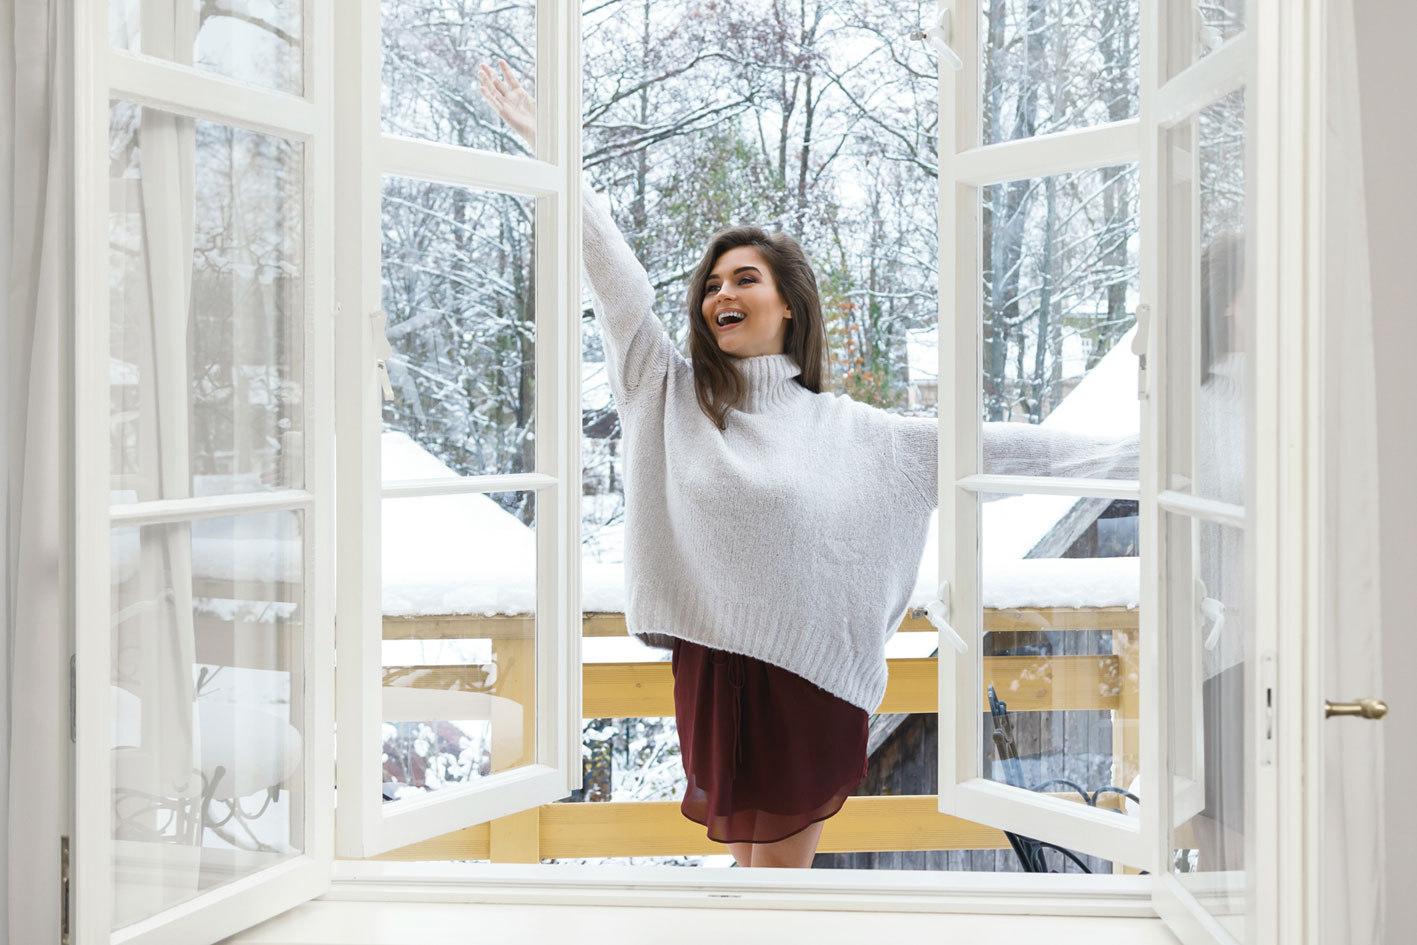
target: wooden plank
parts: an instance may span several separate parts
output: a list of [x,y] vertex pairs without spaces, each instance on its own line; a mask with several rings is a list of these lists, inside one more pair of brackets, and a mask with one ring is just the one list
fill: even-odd
[[[656,802],[616,802],[601,804],[555,804],[543,806],[542,855],[549,858],[617,856],[722,854],[727,847],[707,839],[704,828],[684,818],[676,801]],[[1001,831],[938,813],[936,796],[849,797],[839,813],[826,821],[818,851],[824,853],[851,852],[882,852],[933,849],[960,849],[1005,846],[1007,842]]]
[[[1007,702],[1010,712],[1119,708],[1118,656],[1054,656],[984,657],[984,677]],[[645,718],[674,716],[672,669],[668,661],[599,663],[584,665],[583,717],[588,718]],[[935,657],[888,660],[889,676],[886,694],[877,712],[885,713],[937,712],[938,682]],[[415,672],[421,688],[475,691],[486,687],[481,667],[449,666],[389,666],[384,669],[385,684],[394,685]]]
[[[386,617],[383,622],[384,639],[481,639],[526,638],[534,636],[535,620],[533,615],[429,615],[416,617]],[[984,609],[983,623],[985,632],[1006,632],[1034,630],[1138,629],[1138,610],[1121,607],[1096,608],[1042,608]],[[586,612],[583,616],[583,637],[626,636],[628,632],[624,613]],[[936,632],[921,609],[908,612],[897,629],[901,632]]]
[[1136,629],[1139,625],[1139,610],[1125,607],[1101,607],[1097,608],[1048,608],[984,609],[983,628],[988,632],[1001,632],[1031,630],[1071,631],[1117,629]]
[[[676,801],[646,802],[562,803],[543,805],[537,809],[539,858],[613,857],[651,855],[705,855],[726,853],[726,846],[708,840],[703,827],[684,818]],[[990,851],[1008,848],[1004,832],[939,813],[936,795],[849,797],[838,814],[826,821],[818,852],[871,854],[880,851],[944,850],[949,851]],[[402,861],[488,860],[490,853],[490,824],[481,824],[382,854],[374,859]],[[1077,795],[1053,795],[1075,800]]]
[[528,639],[535,636],[535,617],[528,615],[450,616],[385,617],[383,621],[383,640],[436,640],[445,639],[468,640],[501,639]]
[[1114,714],[1114,785],[1126,789],[1139,772],[1140,756],[1139,714],[1140,708],[1139,665],[1140,658],[1138,632],[1118,630],[1113,632],[1113,651],[1117,656],[1121,686],[1120,699]]
[[485,823],[471,827],[462,829],[381,854],[371,859],[395,861],[489,860],[491,824]]
[[[522,725],[522,742],[499,754],[497,738],[492,739],[491,769],[493,773],[532,763],[535,759],[535,640],[530,638],[506,638],[494,640],[492,656],[493,663],[497,668],[498,679],[494,690],[498,695],[516,701],[524,708],[525,717],[533,723]],[[491,821],[489,837],[489,859],[493,862],[518,863],[538,863],[540,844],[539,808],[532,808]]]

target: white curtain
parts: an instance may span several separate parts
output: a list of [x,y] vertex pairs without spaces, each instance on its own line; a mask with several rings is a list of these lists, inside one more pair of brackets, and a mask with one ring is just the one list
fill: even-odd
[[5,415],[6,502],[5,527],[8,762],[6,776],[8,935],[13,944],[59,941],[60,836],[67,831],[69,731],[68,660],[71,649],[69,467],[69,327],[71,310],[71,113],[72,77],[71,5],[63,0],[7,0],[3,10],[9,40],[5,66],[7,110],[13,114],[15,147],[4,190],[9,202],[5,251],[7,321]]
[[[1379,586],[1378,440],[1371,293],[1364,189],[1358,75],[1352,0],[1330,0],[1328,7],[1328,68],[1324,222],[1325,246],[1324,350],[1325,510],[1323,553],[1325,586],[1324,697],[1344,701],[1381,693],[1381,612]],[[1325,723],[1324,834],[1322,841],[1323,942],[1383,943],[1385,856],[1382,815],[1384,787],[1382,725],[1365,721],[1338,718]]]

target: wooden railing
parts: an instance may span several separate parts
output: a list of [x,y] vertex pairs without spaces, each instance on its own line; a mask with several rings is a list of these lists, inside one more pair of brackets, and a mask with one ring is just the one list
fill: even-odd
[[[1113,714],[1113,781],[1124,786],[1136,775],[1138,762],[1137,611],[1118,607],[985,610],[985,632],[1111,630],[1112,654],[1077,656],[985,656],[983,675],[1007,701],[1010,712],[1054,710],[1111,710]],[[703,828],[680,815],[678,801],[632,802],[553,803],[386,853],[380,859],[530,862],[558,858],[715,854],[727,848],[706,839]],[[385,668],[385,686],[410,685],[444,690],[487,691],[531,707],[534,621],[531,617],[453,617],[386,618],[384,639],[490,639],[497,676],[489,685],[485,669],[471,666],[390,666]],[[839,814],[827,821],[817,850],[824,853],[838,852],[1001,849],[1008,845],[1003,832],[939,813],[934,795],[849,797]],[[674,715],[673,682],[669,662],[586,663],[583,680],[584,718],[638,718]],[[935,658],[889,659],[889,681],[879,713],[922,713],[938,711],[938,688]],[[624,636],[627,632],[623,614],[585,614],[582,627],[585,637]],[[532,756],[534,726],[525,726],[522,750],[511,758],[492,756],[492,771],[504,770]],[[911,615],[901,623],[900,632],[936,632],[923,616]]]

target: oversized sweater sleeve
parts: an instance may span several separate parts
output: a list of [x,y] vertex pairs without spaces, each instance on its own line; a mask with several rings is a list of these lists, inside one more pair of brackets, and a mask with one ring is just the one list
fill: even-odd
[[586,182],[583,188],[583,254],[584,268],[592,293],[594,310],[601,328],[607,363],[607,377],[617,405],[623,411],[631,404],[639,390],[654,387],[665,377],[674,354],[672,343],[653,312],[654,292],[644,268],[635,256],[613,221],[607,201]]
[[[1056,477],[1135,479],[1139,477],[1139,441],[1135,434],[1119,436],[1097,436],[1030,424],[986,421],[982,426],[983,468],[993,475],[1046,475]],[[938,493],[938,419],[894,416],[893,444],[897,466],[929,506],[936,506]]]

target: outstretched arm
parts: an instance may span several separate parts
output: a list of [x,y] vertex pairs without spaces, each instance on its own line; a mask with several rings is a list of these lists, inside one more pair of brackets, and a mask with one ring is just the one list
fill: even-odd
[[[1134,479],[1139,478],[1139,443],[1136,435],[1097,436],[1030,424],[985,421],[982,425],[982,467],[991,474],[1089,478]],[[936,506],[938,494],[938,418],[897,417],[893,420],[896,463],[928,505]]]
[[[653,388],[666,375],[673,353],[672,343],[653,312],[654,292],[647,274],[613,221],[608,202],[583,179],[582,201],[583,259],[606,349],[609,382],[617,404],[623,410],[641,388]],[[534,151],[535,143],[535,100],[518,81],[505,60],[499,60],[500,78],[484,63],[478,66],[481,93],[509,126],[518,132]]]

